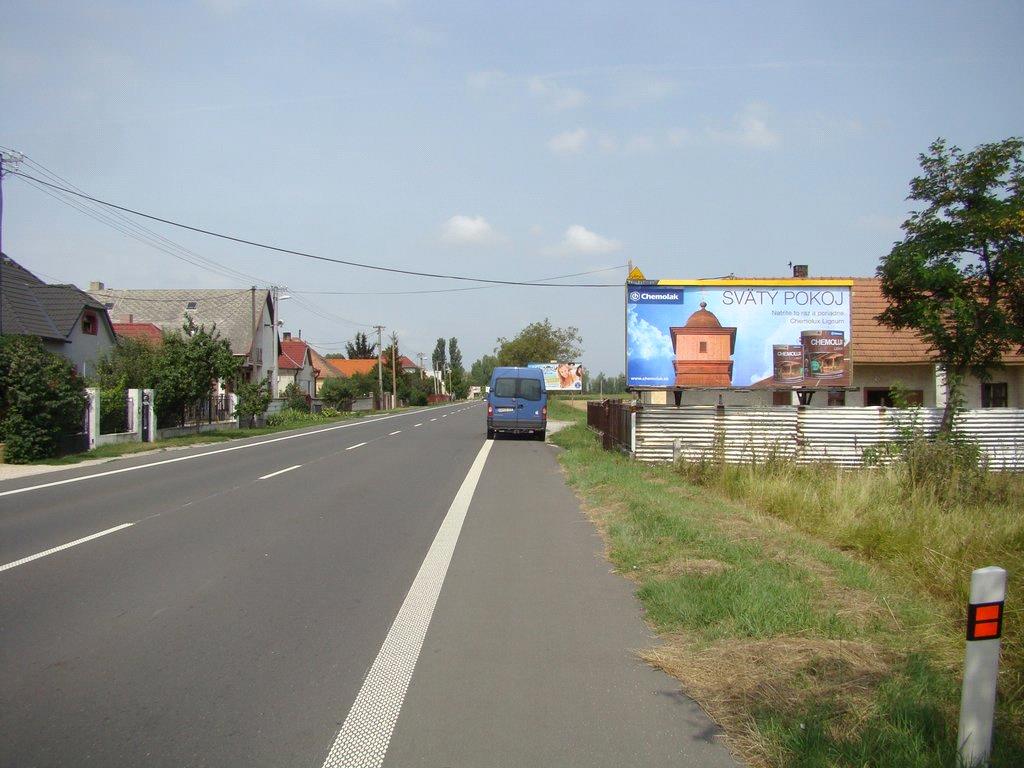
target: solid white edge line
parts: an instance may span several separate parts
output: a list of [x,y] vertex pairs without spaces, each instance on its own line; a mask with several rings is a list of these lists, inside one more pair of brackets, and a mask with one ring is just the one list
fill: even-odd
[[89,541],[124,529],[135,525],[134,522],[119,525],[90,535],[47,550],[0,566],[0,572],[13,568],[32,561],[78,545]]
[[447,512],[395,619],[323,764],[323,768],[378,768],[382,765],[423,645],[464,521],[493,442],[487,440],[481,448]]
[[93,479],[206,457],[219,454],[252,448],[293,439],[321,434],[335,430],[376,423],[385,420],[421,413],[425,408],[421,410],[389,415],[368,420],[361,420],[311,431],[296,433],[266,440],[228,447],[210,451],[127,467],[30,486],[0,492],[0,497],[18,494]]
[[296,465],[283,469],[267,474],[258,478],[258,480],[265,480],[276,476],[293,470],[302,467],[301,463],[300,465]]
[[367,444],[366,442],[363,442],[350,446],[344,450],[352,450],[356,448],[361,447]]

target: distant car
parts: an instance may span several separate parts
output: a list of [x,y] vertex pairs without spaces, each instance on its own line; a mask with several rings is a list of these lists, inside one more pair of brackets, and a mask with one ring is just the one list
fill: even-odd
[[497,432],[530,433],[539,441],[545,440],[548,398],[542,370],[536,368],[514,367],[498,367],[493,370],[487,397],[487,439],[493,439]]

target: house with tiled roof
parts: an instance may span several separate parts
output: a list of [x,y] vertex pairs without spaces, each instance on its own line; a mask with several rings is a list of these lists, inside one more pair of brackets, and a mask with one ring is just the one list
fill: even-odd
[[0,254],[0,334],[33,336],[38,337],[46,348],[68,359],[80,375],[89,376],[94,372],[97,361],[111,349],[115,342],[115,333],[104,305],[73,285],[63,284],[48,284],[7,256]]
[[130,319],[126,322],[117,322],[113,323],[113,328],[118,339],[129,339],[141,342],[155,346],[161,345],[163,341],[163,332],[159,327],[152,323],[137,323]]
[[313,367],[316,373],[316,392],[318,396],[321,389],[326,380],[334,378],[344,378],[342,374],[331,364],[329,359],[324,357],[312,347],[308,346],[309,351]]
[[291,384],[295,384],[301,393],[311,398],[316,396],[317,390],[316,385],[318,373],[313,364],[310,349],[306,342],[299,338],[292,338],[291,333],[285,331],[280,342],[280,352],[278,360],[279,387],[281,394]]
[[345,377],[349,377],[358,374],[365,374],[376,370],[378,363],[377,358],[357,359],[340,359],[332,358],[327,361],[335,370]]
[[110,289],[101,282],[90,283],[89,294],[104,307],[116,322],[149,323],[166,332],[181,331],[187,314],[198,325],[211,329],[215,327],[221,337],[227,340],[235,357],[241,362],[246,381],[255,382],[271,378],[275,358],[278,354],[273,305],[270,290],[253,287],[230,289]]

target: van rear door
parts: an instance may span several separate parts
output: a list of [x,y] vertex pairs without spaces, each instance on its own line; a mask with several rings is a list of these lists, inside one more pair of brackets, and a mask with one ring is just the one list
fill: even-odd
[[496,379],[489,396],[493,411],[492,420],[495,429],[515,429],[518,424],[517,378],[513,376],[501,376]]

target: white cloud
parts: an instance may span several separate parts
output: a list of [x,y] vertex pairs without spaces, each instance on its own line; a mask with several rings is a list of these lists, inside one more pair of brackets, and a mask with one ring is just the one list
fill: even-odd
[[635,306],[630,306],[627,313],[628,335],[630,346],[630,356],[637,359],[670,359],[675,356],[669,335],[661,331],[654,325],[638,316]]
[[489,223],[481,216],[468,216],[457,214],[449,218],[442,227],[442,240],[448,243],[460,245],[477,245],[490,243],[498,240],[498,235]]
[[588,132],[583,128],[576,128],[578,129],[565,131],[551,138],[547,143],[549,150],[557,154],[573,154],[580,153],[584,148],[588,139]]
[[758,104],[751,104],[735,117],[730,126],[726,128],[709,128],[706,133],[713,140],[723,143],[733,144],[755,149],[769,149],[778,145],[782,137],[768,125],[765,108]]
[[549,107],[555,110],[564,110],[580,107],[586,100],[586,95],[581,89],[563,86],[549,79],[540,77],[532,77],[527,83],[527,87],[530,94],[545,101]]
[[572,225],[566,229],[562,240],[559,245],[545,249],[546,253],[565,255],[594,255],[605,254],[621,250],[622,246],[621,242],[613,239],[607,238],[589,230],[581,225]]
[[497,87],[505,83],[509,79],[507,74],[500,70],[484,70],[475,72],[469,74],[466,79],[467,85],[472,89],[476,91],[487,91]]

